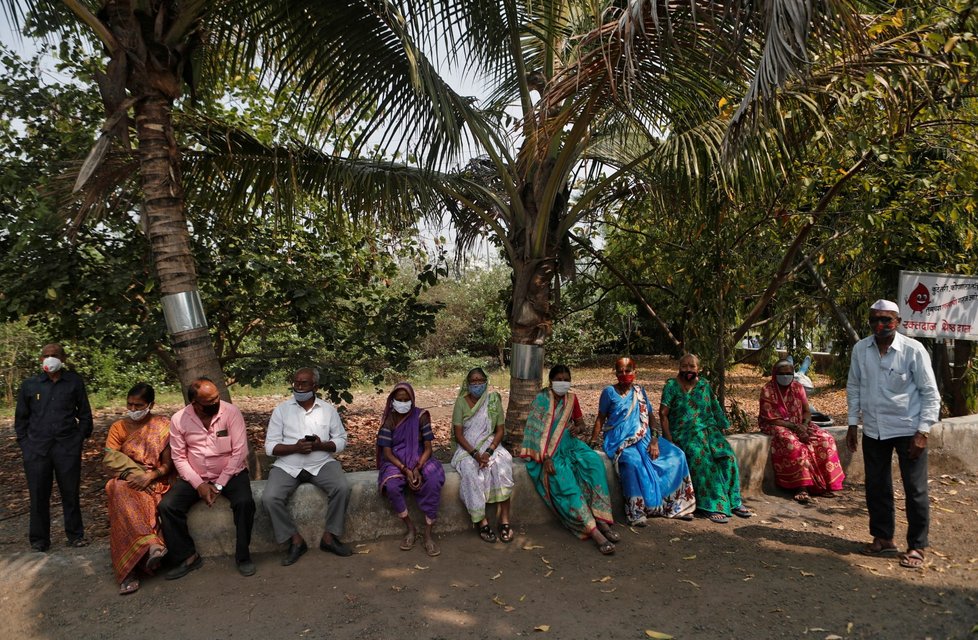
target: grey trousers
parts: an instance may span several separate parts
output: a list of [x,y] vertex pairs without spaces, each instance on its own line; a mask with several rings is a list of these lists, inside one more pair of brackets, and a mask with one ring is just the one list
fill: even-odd
[[315,476],[306,471],[300,472],[299,476],[294,478],[278,467],[272,467],[262,497],[262,502],[270,517],[276,541],[281,544],[287,542],[298,530],[286,503],[289,497],[300,483],[310,482],[325,492],[328,500],[325,523],[325,530],[338,538],[343,531],[345,516],[351,491],[350,484],[339,462],[333,461],[325,464]]

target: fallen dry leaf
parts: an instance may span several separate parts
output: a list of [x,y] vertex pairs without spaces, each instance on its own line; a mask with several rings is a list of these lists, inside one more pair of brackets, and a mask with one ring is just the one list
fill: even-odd
[[543,632],[548,632],[550,628],[550,625],[544,625],[539,625],[535,627],[534,626],[534,631]]
[[512,612],[515,611],[515,607],[508,605],[507,604],[504,608],[504,611],[508,612]]
[[524,594],[520,596],[519,601],[519,602],[523,602],[527,596]]
[[807,572],[802,570],[801,572],[800,570],[800,574],[805,577],[815,577],[816,575],[815,573]]
[[618,589],[614,588],[610,588],[612,589],[603,590],[605,589],[599,590],[603,593],[612,593],[616,591]]
[[426,566],[422,566],[418,564],[415,564],[414,567],[415,569],[420,570],[426,570],[430,568],[431,567]]
[[684,555],[683,560],[692,560],[696,559],[697,556],[694,554],[694,555],[685,556]]
[[679,581],[691,584],[693,586],[698,589],[701,588],[697,583],[691,580],[687,579],[683,579]]
[[507,606],[507,603],[500,599],[498,595],[494,595],[492,599],[492,602],[498,605],[503,607]]
[[681,538],[677,537],[674,537],[669,540],[670,543],[679,542],[681,541]]
[[843,640],[842,636],[840,636],[835,634],[831,634],[827,636],[826,635],[825,640]]
[[673,636],[662,632],[646,629],[645,633],[647,637],[656,639],[657,640],[672,640]]
[[606,583],[612,580],[612,577],[607,575],[603,577],[598,579],[592,579],[591,582],[604,583]]
[[401,592],[404,588],[404,586],[396,585],[391,585],[391,589],[396,592]]
[[551,569],[545,573],[544,576],[545,577],[549,577],[554,571],[555,570]]
[[502,572],[500,570],[500,572],[490,578],[490,580],[495,580],[501,577],[502,576]]
[[848,622],[847,625],[846,629],[846,633],[847,635],[851,634],[852,631],[854,627],[854,623],[852,622]]
[[541,545],[527,544],[522,547],[523,551],[524,550],[530,551],[538,549],[542,549],[545,548]]

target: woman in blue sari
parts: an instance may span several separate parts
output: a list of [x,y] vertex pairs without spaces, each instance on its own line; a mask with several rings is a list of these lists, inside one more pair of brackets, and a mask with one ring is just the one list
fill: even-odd
[[609,555],[615,552],[615,542],[620,542],[620,536],[610,528],[613,519],[604,462],[601,456],[573,435],[568,427],[572,424],[583,428],[583,417],[576,394],[570,392],[570,369],[564,365],[555,365],[549,373],[550,387],[542,390],[531,405],[520,454],[526,461],[526,470],[539,494],[567,528],[581,539],[592,539],[602,554]]
[[650,402],[644,388],[634,384],[636,365],[632,358],[624,357],[616,361],[615,370],[619,382],[604,389],[599,402],[599,411],[591,438],[592,445],[603,431],[604,452],[612,459],[622,487],[628,523],[633,526],[646,526],[646,517],[662,517],[690,519],[696,507],[696,503],[688,466],[682,450],[666,440],[658,437]]

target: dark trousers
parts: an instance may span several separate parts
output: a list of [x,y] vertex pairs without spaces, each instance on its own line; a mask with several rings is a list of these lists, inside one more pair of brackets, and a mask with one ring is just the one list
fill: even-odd
[[895,514],[892,475],[892,455],[896,450],[905,496],[905,506],[908,523],[907,538],[908,549],[922,549],[928,547],[929,511],[927,472],[927,449],[915,460],[909,459],[909,450],[913,436],[900,437],[883,440],[872,439],[864,434],[862,440],[866,482],[866,500],[870,518],[870,532],[873,537],[892,540],[895,532]]
[[[169,554],[176,562],[182,562],[197,552],[187,524],[188,514],[192,506],[201,500],[197,490],[183,479],[179,479],[164,496],[158,508],[164,535]],[[230,502],[236,531],[236,544],[235,559],[239,562],[250,559],[250,543],[256,507],[251,491],[250,478],[247,469],[229,479],[221,495]]]
[[47,455],[36,455],[25,452],[24,459],[24,466],[30,497],[29,541],[33,545],[50,546],[50,502],[53,486],[53,479],[57,480],[62,503],[65,531],[69,540],[84,538],[84,532],[80,504],[81,446],[75,443],[67,444],[55,443]]

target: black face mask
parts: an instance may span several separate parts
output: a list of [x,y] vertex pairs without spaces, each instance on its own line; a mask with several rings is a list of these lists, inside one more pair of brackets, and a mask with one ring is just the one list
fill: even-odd
[[695,380],[698,376],[698,372],[694,371],[684,371],[680,372],[680,376],[687,381],[691,381]]
[[209,416],[214,416],[219,412],[220,408],[220,401],[209,405],[205,405],[197,404],[200,408],[202,413]]

